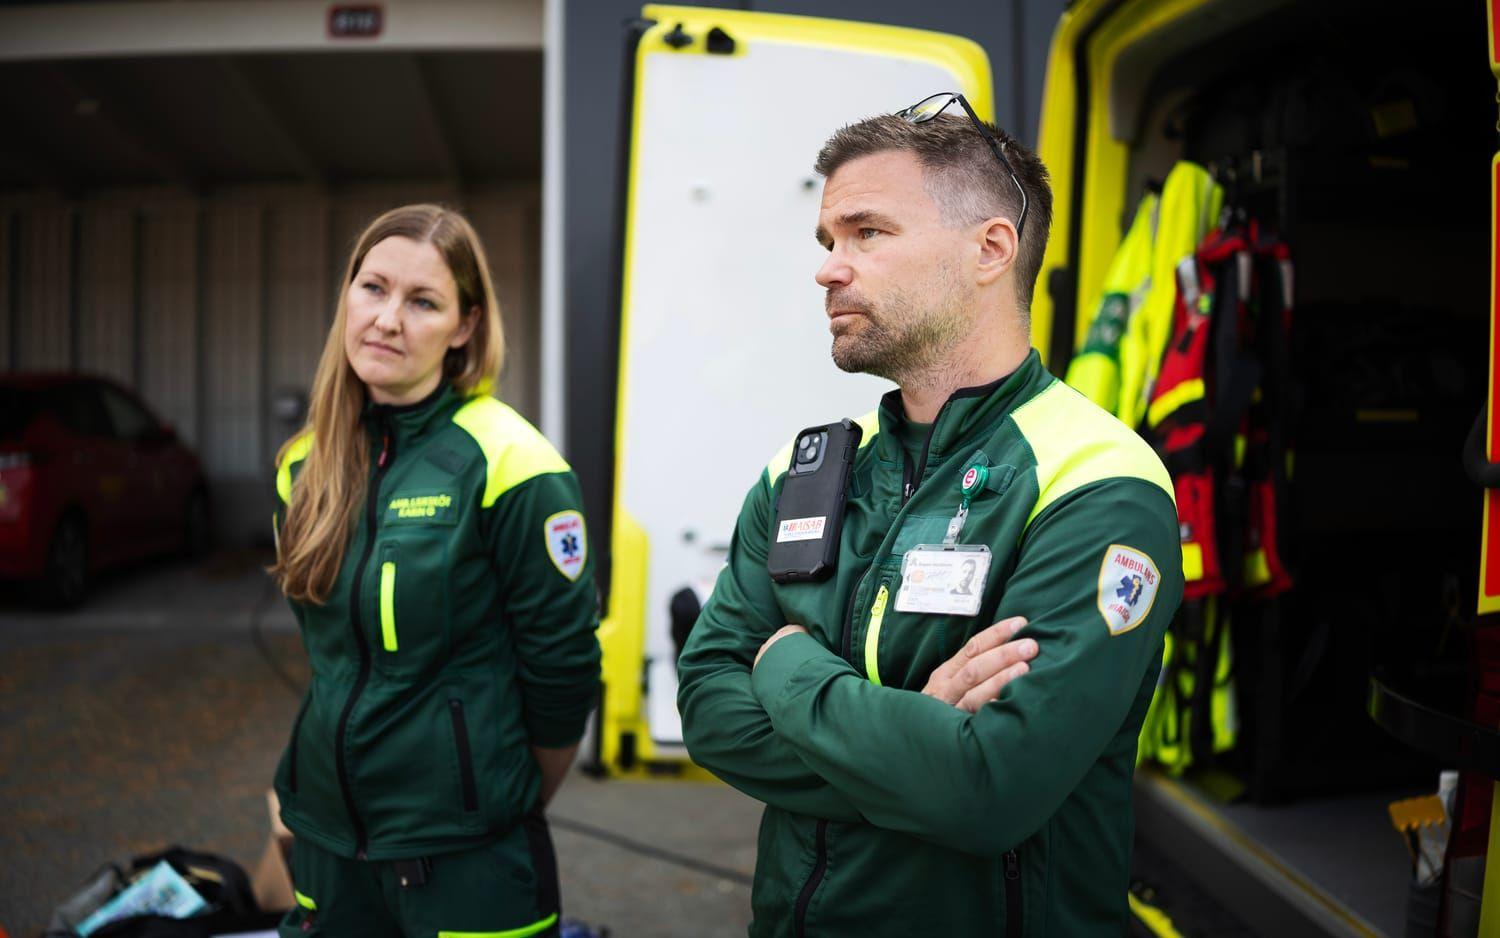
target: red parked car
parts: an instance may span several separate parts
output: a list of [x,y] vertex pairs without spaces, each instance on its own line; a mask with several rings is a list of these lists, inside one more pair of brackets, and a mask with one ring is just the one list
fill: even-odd
[[82,598],[91,575],[106,568],[151,555],[176,551],[198,553],[206,549],[210,531],[208,493],[198,458],[129,391],[106,379],[70,374],[13,374],[0,377],[0,577],[35,582],[49,601],[61,605],[74,605]]

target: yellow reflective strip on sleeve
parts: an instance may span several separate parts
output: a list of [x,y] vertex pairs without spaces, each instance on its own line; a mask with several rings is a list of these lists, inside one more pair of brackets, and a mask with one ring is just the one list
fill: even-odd
[[388,652],[397,652],[398,646],[395,616],[394,597],[396,573],[396,563],[389,561],[382,563],[380,585],[380,616],[384,649]]
[[1174,411],[1185,405],[1204,398],[1206,391],[1203,379],[1191,379],[1180,383],[1151,402],[1148,409],[1148,422],[1151,427],[1155,427]]
[[1061,381],[1056,381],[1010,415],[1031,447],[1037,461],[1036,474],[1039,493],[1026,525],[1054,502],[1088,484],[1112,478],[1136,478],[1159,487],[1175,503],[1174,490],[1170,476],[1151,447],[1135,432]]
[[1181,548],[1184,577],[1187,582],[1202,580],[1204,573],[1202,551],[1201,545],[1196,543],[1182,543]]
[[526,938],[539,933],[550,927],[556,922],[558,917],[557,913],[553,913],[546,918],[530,925],[515,929],[497,931],[477,932],[439,931],[438,938]]
[[492,397],[478,396],[462,406],[452,420],[473,437],[483,453],[487,463],[487,480],[481,506],[488,509],[506,491],[538,475],[567,471],[571,468],[547,439],[513,409]]
[[317,905],[315,901],[311,898],[297,890],[294,890],[294,895],[298,905],[310,911],[317,911]]
[[291,466],[307,458],[312,448],[313,438],[312,433],[304,433],[288,444],[277,469],[276,486],[278,495],[283,503],[289,504],[292,490]]
[[1181,934],[1176,930],[1170,918],[1161,910],[1139,899],[1132,893],[1128,893],[1129,905],[1132,913],[1151,933],[1159,938],[1182,938]]
[[[767,465],[768,481],[773,485],[779,477],[788,471],[796,441],[794,438],[781,448]],[[873,410],[854,420],[863,430],[859,449],[863,449],[871,443],[879,431],[878,412]]]
[[885,584],[881,584],[871,608],[871,616],[865,643],[865,665],[869,680],[877,686],[881,685],[878,664],[878,647],[879,635],[888,599],[888,589]]

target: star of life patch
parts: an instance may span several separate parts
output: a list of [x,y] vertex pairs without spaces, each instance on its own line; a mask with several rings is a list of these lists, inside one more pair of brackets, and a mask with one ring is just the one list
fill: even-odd
[[570,580],[576,581],[583,571],[588,549],[586,532],[583,517],[578,510],[566,510],[549,516],[544,523],[545,538],[549,556],[557,569]]
[[1112,635],[1120,635],[1140,625],[1150,612],[1160,584],[1160,573],[1153,561],[1145,553],[1125,545],[1111,544],[1107,550],[1102,561],[1098,584],[1098,608]]

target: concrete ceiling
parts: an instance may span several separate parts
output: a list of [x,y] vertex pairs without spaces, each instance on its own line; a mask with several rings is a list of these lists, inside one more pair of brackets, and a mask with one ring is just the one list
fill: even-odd
[[56,188],[69,191],[119,185],[171,183],[195,188],[250,182],[340,183],[440,179],[457,186],[539,178],[541,158],[542,54],[539,49],[512,50],[321,52],[0,61],[0,189]]

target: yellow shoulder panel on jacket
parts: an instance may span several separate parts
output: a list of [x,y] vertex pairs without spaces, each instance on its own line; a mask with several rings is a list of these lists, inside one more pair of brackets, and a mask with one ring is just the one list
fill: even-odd
[[1028,525],[1046,508],[1069,493],[1097,481],[1114,478],[1137,478],[1157,486],[1175,501],[1172,480],[1154,450],[1136,433],[1062,381],[1054,381],[1049,387],[1013,412],[1012,418],[1030,445],[1037,462],[1038,499],[1027,520]]
[[306,459],[311,450],[313,442],[313,433],[307,432],[295,437],[289,444],[277,468],[276,485],[278,495],[283,504],[289,504],[292,490],[291,469],[293,465]]
[[491,396],[477,396],[465,404],[455,414],[452,421],[472,436],[484,454],[487,466],[487,481],[481,507],[488,508],[506,491],[538,475],[569,471],[570,466],[539,431],[507,405]]
[[[788,471],[796,442],[795,438],[778,451],[766,468],[769,484],[774,485],[777,479]],[[854,420],[863,430],[859,449],[862,449],[871,443],[879,431],[878,410],[873,410]]]

